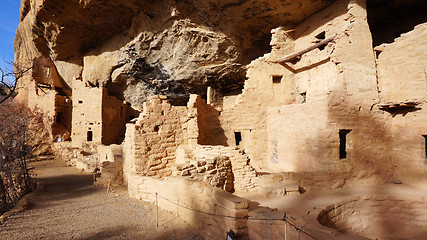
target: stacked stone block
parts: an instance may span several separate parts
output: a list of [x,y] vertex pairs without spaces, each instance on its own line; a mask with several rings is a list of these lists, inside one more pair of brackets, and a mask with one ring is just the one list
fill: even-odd
[[174,167],[174,176],[186,176],[201,181],[207,182],[212,186],[221,188],[229,192],[245,192],[255,187],[251,180],[256,177],[256,172],[249,163],[249,160],[242,150],[237,149],[233,147],[216,146],[198,145],[188,146],[181,146],[177,151],[177,163]]

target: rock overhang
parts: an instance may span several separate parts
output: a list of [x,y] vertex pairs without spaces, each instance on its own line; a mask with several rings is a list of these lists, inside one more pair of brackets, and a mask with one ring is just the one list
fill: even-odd
[[[149,20],[165,27],[170,20],[189,19],[196,24],[210,29],[215,32],[221,32],[233,39],[240,41],[239,45],[248,57],[253,58],[253,54],[259,55],[259,49],[263,50],[267,47],[271,29],[288,23],[298,23],[319,10],[331,4],[334,0],[305,0],[291,1],[277,0],[273,1],[257,0],[195,1],[144,1],[110,1],[88,0],[84,1],[68,0],[63,1],[47,0],[39,1],[23,0],[21,11],[21,20],[32,14],[35,18],[31,26],[38,50],[44,55],[59,60],[65,60],[82,56],[116,34],[126,34],[136,17],[142,13],[147,16]],[[252,59],[245,59],[246,63]]]

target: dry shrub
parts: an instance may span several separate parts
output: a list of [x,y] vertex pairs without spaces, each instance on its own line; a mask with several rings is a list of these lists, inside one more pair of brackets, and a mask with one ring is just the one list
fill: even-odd
[[47,126],[51,125],[51,120],[46,118],[39,110],[30,110],[21,104],[8,100],[0,105],[0,213],[8,210],[24,195],[32,190],[34,184],[29,174],[27,167],[27,159],[32,156],[51,153],[51,147],[52,141]]

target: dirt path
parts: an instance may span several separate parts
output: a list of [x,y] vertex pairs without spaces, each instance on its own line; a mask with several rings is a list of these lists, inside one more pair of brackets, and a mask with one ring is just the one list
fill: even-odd
[[46,160],[33,163],[37,176],[43,184],[30,199],[30,209],[10,216],[4,224],[0,226],[0,239],[125,239],[186,239],[197,240],[202,239],[192,228],[177,216],[165,211],[159,210],[159,227],[156,227],[156,209],[154,205],[140,201],[129,199],[124,188],[115,189],[106,196],[106,188],[93,186],[91,175],[79,173],[75,168],[66,166],[64,162],[56,160]]

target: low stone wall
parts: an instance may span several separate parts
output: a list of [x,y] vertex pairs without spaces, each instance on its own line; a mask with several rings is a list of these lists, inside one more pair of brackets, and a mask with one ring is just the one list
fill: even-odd
[[207,182],[213,187],[221,188],[229,192],[234,192],[233,176],[231,162],[228,156],[217,153],[206,154],[200,157],[195,154],[194,148],[190,148],[189,146],[180,146],[177,151],[178,155],[173,171],[173,176],[184,176],[202,182]]
[[141,200],[156,203],[156,193],[157,195],[157,203],[160,208],[176,213],[184,220],[200,229],[200,233],[207,239],[220,239],[225,238],[226,234],[229,230],[233,230],[238,235],[247,235],[247,220],[249,201],[245,199],[235,196],[225,191],[210,186],[206,183],[185,179],[182,177],[170,177],[162,178],[148,177],[136,174],[129,174],[128,189],[130,197]]
[[[305,215],[304,217],[286,216],[286,233],[285,230],[284,212],[279,212],[278,210],[265,207],[259,207],[249,212],[247,222],[249,239],[253,240],[274,239],[320,239],[337,240],[342,239],[363,240],[367,240],[367,238],[347,233],[342,233],[336,230],[320,225],[316,218],[315,218],[318,214]],[[312,212],[316,212],[315,208]]]
[[207,182],[212,186],[220,188],[230,192],[246,192],[256,187],[252,182],[256,175],[256,171],[249,163],[250,161],[247,155],[241,150],[235,147],[230,147],[206,145],[181,145],[177,150],[176,163],[173,174],[176,176],[186,176],[196,180]]
[[427,202],[424,198],[408,197],[398,197],[383,195],[367,195],[359,197],[354,197],[333,205],[328,206],[319,213],[318,220],[322,225],[337,229],[341,232],[355,234],[374,239],[424,239],[427,234]]

